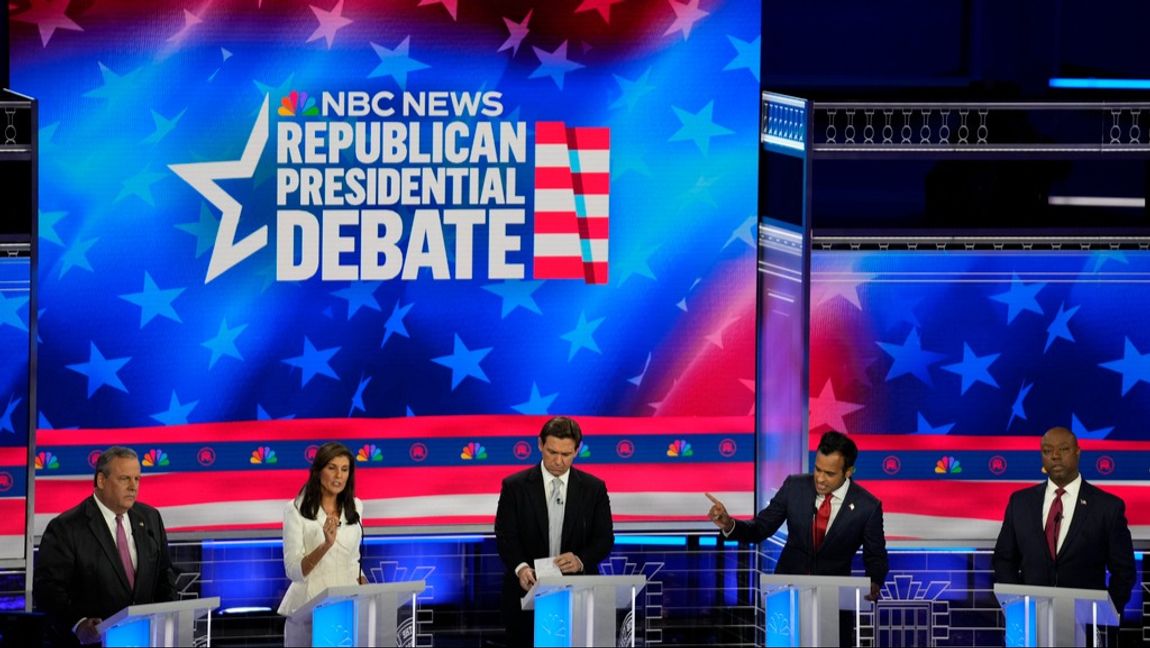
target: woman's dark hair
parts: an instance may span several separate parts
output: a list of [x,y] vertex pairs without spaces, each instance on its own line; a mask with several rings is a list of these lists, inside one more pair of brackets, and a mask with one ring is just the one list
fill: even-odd
[[320,476],[324,468],[334,459],[341,456],[347,456],[349,463],[349,469],[345,487],[337,496],[337,505],[349,524],[356,524],[360,521],[355,502],[355,459],[351,451],[342,443],[330,442],[319,447],[310,468],[308,480],[300,490],[299,497],[301,498],[299,506],[300,513],[305,518],[315,520],[321,504],[322,490]]

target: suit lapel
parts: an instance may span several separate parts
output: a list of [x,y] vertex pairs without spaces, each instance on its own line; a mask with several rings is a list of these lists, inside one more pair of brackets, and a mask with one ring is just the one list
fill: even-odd
[[1064,541],[1058,552],[1061,555],[1068,550],[1075,541],[1081,529],[1089,525],[1082,521],[1086,516],[1090,514],[1089,505],[1092,488],[1083,480],[1079,486],[1078,500],[1075,504],[1074,512]]
[[87,513],[89,530],[104,552],[109,564],[117,575],[125,590],[131,590],[128,586],[127,577],[122,565],[112,535],[100,510],[94,501],[90,500],[87,503]]
[[826,547],[829,541],[841,534],[841,530],[853,520],[853,513],[858,494],[856,483],[852,480],[838,511],[835,515],[834,522],[829,528],[823,542],[823,547]]
[[[803,542],[813,554],[814,550],[813,537],[814,522],[816,511],[817,492],[815,488],[813,474],[806,480],[806,484],[800,491],[801,495],[799,505],[800,512],[810,512],[799,514],[799,523],[793,530],[788,520],[789,532],[800,534]],[[824,536],[824,546],[826,539]]]
[[146,581],[151,576],[147,573],[154,562],[152,543],[147,535],[147,530],[142,515],[133,508],[128,511],[128,517],[132,526],[133,541],[135,545],[137,554],[137,563],[135,581],[136,585]]
[[578,518],[579,498],[581,494],[580,479],[574,468],[571,468],[566,489],[566,499],[564,505],[564,517],[560,540],[561,554],[563,548],[571,546],[574,526]]
[[549,547],[547,502],[545,497],[541,465],[537,467],[529,473],[527,481],[528,489],[528,498],[537,520],[540,531],[540,539],[546,553]]

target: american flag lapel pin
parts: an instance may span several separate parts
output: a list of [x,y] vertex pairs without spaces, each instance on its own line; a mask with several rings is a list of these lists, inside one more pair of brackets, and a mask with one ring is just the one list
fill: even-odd
[[848,503],[848,508],[853,511],[855,507],[854,503],[850,503],[849,505]]
[[1083,506],[1085,506],[1087,505],[1087,501],[1084,499],[1080,499],[1079,504]]

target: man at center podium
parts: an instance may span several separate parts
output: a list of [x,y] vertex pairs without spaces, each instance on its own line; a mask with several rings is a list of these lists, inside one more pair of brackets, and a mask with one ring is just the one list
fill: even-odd
[[799,474],[788,477],[766,507],[750,521],[733,520],[722,503],[710,494],[705,494],[712,502],[709,517],[725,536],[734,540],[758,543],[771,536],[786,522],[789,535],[775,570],[777,574],[850,576],[853,557],[861,545],[865,571],[871,582],[871,591],[868,600],[877,600],[889,568],[883,524],[883,512],[880,500],[851,479],[858,454],[858,447],[847,435],[830,430],[821,437],[815,458],[813,474]]
[[533,646],[533,614],[521,610],[521,599],[536,581],[535,560],[550,558],[561,573],[566,575],[597,574],[599,563],[607,557],[614,544],[613,524],[608,493],[603,481],[572,466],[582,440],[582,432],[577,422],[567,417],[557,416],[547,421],[540,432],[538,443],[543,459],[541,463],[503,479],[495,521],[495,532],[499,554],[504,566],[502,610],[509,646]]

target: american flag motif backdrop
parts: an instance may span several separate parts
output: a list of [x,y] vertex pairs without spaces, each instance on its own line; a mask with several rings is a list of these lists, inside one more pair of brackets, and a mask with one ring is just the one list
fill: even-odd
[[[578,463],[608,481],[619,521],[695,519],[703,504],[689,498],[704,490],[719,492],[739,513],[750,513],[753,481],[754,265],[760,4],[703,0],[366,0],[173,2],[18,0],[12,6],[13,86],[41,100],[40,354],[36,509],[38,527],[89,491],[93,453],[115,442],[139,451],[145,476],[141,499],[161,507],[172,529],[272,528],[278,524],[279,503],[295,495],[316,444],[338,438],[356,452],[368,522],[377,526],[490,522],[501,476],[540,459],[533,437],[549,414],[575,415],[588,434]],[[550,211],[540,204],[540,168],[567,165],[575,224],[571,280],[540,272]],[[537,151],[555,122],[567,135],[568,158],[544,166]]]

